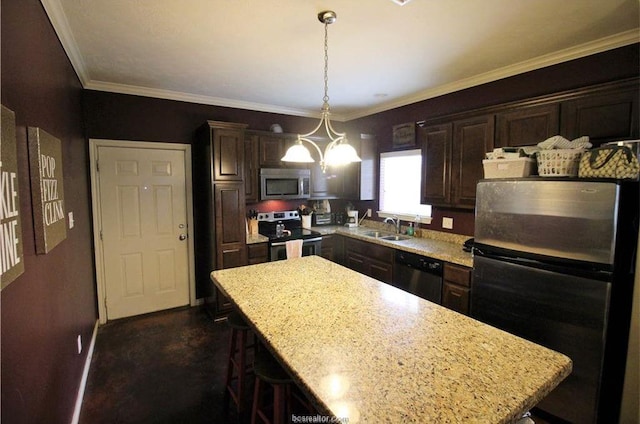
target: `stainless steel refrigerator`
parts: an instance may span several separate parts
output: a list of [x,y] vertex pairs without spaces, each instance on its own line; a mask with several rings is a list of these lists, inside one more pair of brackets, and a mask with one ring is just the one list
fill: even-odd
[[573,360],[573,373],[536,407],[541,415],[577,423],[610,423],[618,421],[629,331],[638,229],[638,183],[609,180],[549,179],[548,178],[481,180],[477,187],[473,282],[471,298],[471,315],[477,319],[565,354]]

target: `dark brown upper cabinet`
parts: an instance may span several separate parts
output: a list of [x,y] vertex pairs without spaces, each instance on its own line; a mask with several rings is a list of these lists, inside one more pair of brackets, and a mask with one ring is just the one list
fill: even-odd
[[285,139],[279,136],[261,135],[259,137],[259,167],[279,167],[283,165],[281,159],[284,155],[286,151],[285,148]]
[[478,181],[483,178],[484,174],[482,161],[485,157],[486,152],[494,150],[494,137],[495,119],[494,115],[486,115],[453,122],[452,165],[451,179],[452,183],[452,204],[457,207],[464,208],[475,208],[476,186]]
[[634,139],[638,137],[638,119],[639,115],[638,104],[639,95],[636,84],[636,90],[625,87],[617,88],[603,92],[563,102],[561,112],[561,135],[569,139],[573,139],[582,136],[589,136],[591,143],[595,146],[611,141]]
[[246,133],[244,141],[244,155],[245,159],[244,166],[245,196],[246,203],[257,203],[259,200],[259,155],[258,151],[259,147],[259,137],[254,134]]
[[287,150],[296,140],[296,136],[292,134],[274,133],[263,132],[263,133],[256,132],[258,135],[259,140],[258,145],[259,167],[270,168],[295,167],[301,168],[306,166],[304,164],[283,162],[281,159],[285,154]]
[[379,159],[377,142],[375,137],[371,135],[362,135],[359,137],[353,137],[349,138],[349,143],[355,148],[362,162],[348,164],[336,169],[335,167],[335,171],[340,178],[337,178],[335,183],[337,192],[339,198],[353,200],[374,200],[377,198],[378,166]]
[[526,106],[498,113],[496,118],[497,122],[497,126],[495,147],[509,147],[528,146],[535,145],[540,142],[559,133],[559,112],[560,108],[558,103],[553,103],[534,106]]
[[473,208],[475,204],[475,196],[476,184],[483,176],[482,160],[486,152],[493,150],[495,119],[494,115],[482,115],[421,128],[419,134],[421,144],[423,161],[422,202],[433,206],[463,208]]
[[243,124],[227,123],[210,121],[208,124],[210,128],[213,157],[214,180],[219,181],[243,181],[244,177],[244,129],[247,126]]
[[589,136],[594,147],[609,141],[639,139],[640,135],[638,119],[640,115],[638,107],[640,87],[640,78],[622,80],[538,97],[434,118],[422,122],[418,134],[423,157],[421,202],[441,207],[470,208],[475,207],[475,191],[477,181],[484,177],[482,161],[486,152],[492,151],[494,147],[512,147],[534,145],[554,135],[560,135],[570,140],[583,136]]
[[419,128],[418,133],[418,138],[422,151],[422,203],[434,205],[449,205],[451,202],[450,188],[451,184],[451,158],[452,138],[453,128],[451,123]]

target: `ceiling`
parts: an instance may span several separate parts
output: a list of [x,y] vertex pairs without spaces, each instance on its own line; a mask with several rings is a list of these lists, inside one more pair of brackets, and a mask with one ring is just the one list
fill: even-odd
[[333,120],[349,120],[546,66],[639,42],[639,0],[411,0],[365,0],[41,0],[50,19],[84,87],[88,89],[130,94],[301,116],[319,116],[323,94],[324,30],[316,15],[322,10],[334,10],[339,18],[329,28],[329,96]]

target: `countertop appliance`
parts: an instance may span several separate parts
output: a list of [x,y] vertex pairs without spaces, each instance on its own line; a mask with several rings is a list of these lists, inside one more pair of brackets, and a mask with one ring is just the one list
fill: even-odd
[[335,221],[335,214],[330,212],[314,212],[312,215],[312,225],[315,226],[333,225]]
[[313,230],[302,228],[301,219],[297,211],[282,211],[280,212],[259,212],[257,217],[259,233],[269,238],[269,260],[273,261],[287,259],[286,250],[286,242],[290,240],[303,239],[302,250],[302,256],[315,255],[321,254],[321,245],[322,237],[321,233]]
[[441,305],[443,265],[441,261],[412,253],[397,250],[395,256],[395,261],[393,279],[392,285],[420,297]]
[[260,168],[260,197],[262,200],[310,199],[310,169],[286,168]]
[[473,281],[471,296],[471,315],[477,319],[567,355],[573,360],[573,373],[537,405],[538,411],[574,423],[609,423],[618,421],[627,351],[638,231],[638,184],[634,182],[556,178],[529,178],[525,179],[481,180],[477,186]]
[[359,221],[358,215],[358,211],[356,210],[348,210],[347,213],[347,220],[345,224],[345,226],[352,228],[358,227]]

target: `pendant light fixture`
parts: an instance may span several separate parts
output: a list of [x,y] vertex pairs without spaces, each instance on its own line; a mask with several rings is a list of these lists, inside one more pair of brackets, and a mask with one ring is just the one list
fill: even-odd
[[[324,90],[323,105],[321,111],[321,118],[318,124],[311,132],[304,134],[298,134],[296,143],[288,149],[281,161],[308,163],[315,162],[307,148],[303,145],[303,141],[308,143],[315,147],[319,155],[321,169],[325,173],[327,166],[343,165],[349,163],[361,161],[356,151],[348,142],[346,133],[340,133],[334,130],[330,120],[330,112],[328,90],[328,25],[334,23],[338,17],[334,11],[323,11],[318,14],[318,18],[324,25]],[[330,140],[323,154],[319,146],[313,141],[309,137],[313,136],[323,125]]]

